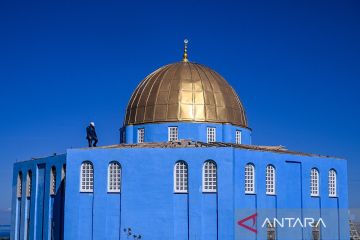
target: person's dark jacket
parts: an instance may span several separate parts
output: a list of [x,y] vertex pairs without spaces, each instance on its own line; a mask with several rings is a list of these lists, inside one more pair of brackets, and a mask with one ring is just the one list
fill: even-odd
[[95,129],[93,126],[88,126],[86,129],[87,136],[85,137],[89,140],[97,140],[97,137]]

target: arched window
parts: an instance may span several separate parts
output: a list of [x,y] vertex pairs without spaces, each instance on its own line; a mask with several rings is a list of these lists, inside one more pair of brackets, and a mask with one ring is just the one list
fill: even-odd
[[337,195],[337,175],[335,170],[334,169],[330,169],[329,172],[328,181],[329,187],[328,185],[329,189],[329,196],[332,197],[336,197]]
[[186,162],[182,161],[180,161],[176,163],[174,167],[174,192],[177,193],[187,193],[188,191],[188,170]]
[[66,176],[66,165],[65,163],[62,167],[61,176],[61,181],[65,180]]
[[267,240],[275,240],[276,238],[276,231],[275,226],[270,225],[272,224],[267,224]]
[[315,240],[320,240],[320,231],[319,226],[313,226],[312,229],[312,239]]
[[137,131],[137,142],[140,143],[144,143],[145,135],[145,129],[143,128],[139,128]]
[[50,195],[55,195],[56,193],[56,170],[55,166],[52,166],[50,172]]
[[114,161],[108,165],[108,192],[120,192],[121,188],[121,167],[119,163]]
[[168,127],[168,141],[178,141],[178,127]]
[[212,127],[208,127],[207,130],[207,143],[216,142],[216,128]]
[[83,192],[93,192],[94,182],[93,183],[94,178],[93,167],[92,163],[88,161],[86,161],[81,164],[81,166],[80,191]]
[[276,175],[276,174],[274,166],[270,165],[269,164],[266,168],[266,194],[273,195],[275,194]]
[[245,193],[255,193],[255,168],[253,164],[249,163],[245,166]]
[[21,198],[22,196],[22,173],[21,170],[18,174],[17,181],[17,198]]
[[319,196],[319,172],[316,168],[312,168],[311,171],[311,183],[310,181],[311,187],[311,196]]
[[31,192],[32,188],[31,190],[32,180],[32,173],[30,169],[27,174],[26,190],[26,197],[29,198],[31,197]]
[[240,130],[236,130],[235,139],[236,144],[241,144],[241,131]]
[[215,162],[213,161],[206,161],[203,165],[203,175],[202,173],[203,181],[203,185],[202,183],[203,188],[203,192],[210,192],[212,193],[217,192],[217,167]]
[[66,180],[66,164],[63,164],[61,172],[61,180],[62,194],[66,193],[65,192]]

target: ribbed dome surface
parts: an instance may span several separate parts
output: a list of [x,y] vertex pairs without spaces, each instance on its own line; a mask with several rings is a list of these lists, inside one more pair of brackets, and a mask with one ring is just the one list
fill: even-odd
[[163,66],[146,77],[138,86],[132,95],[128,105],[125,120],[125,125],[132,125],[148,123],[165,122],[200,122],[229,123],[240,126],[247,127],[247,122],[245,112],[241,102],[238,96],[232,87],[228,84],[226,80],[213,70],[203,65],[189,62],[179,62]]

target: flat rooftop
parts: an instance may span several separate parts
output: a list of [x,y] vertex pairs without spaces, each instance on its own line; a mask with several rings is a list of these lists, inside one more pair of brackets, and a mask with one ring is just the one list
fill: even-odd
[[96,149],[106,149],[129,148],[195,148],[226,147],[237,148],[241,149],[259,151],[268,152],[272,152],[286,154],[290,154],[304,156],[314,157],[329,158],[333,158],[343,160],[343,158],[336,157],[317,154],[299,152],[297,151],[292,151],[287,149],[283,146],[268,146],[250,145],[230,143],[219,142],[207,143],[198,141],[186,140],[179,140],[181,141],[165,142],[150,142],[131,144],[120,144],[104,146],[100,146],[95,148],[79,148],[83,150]]

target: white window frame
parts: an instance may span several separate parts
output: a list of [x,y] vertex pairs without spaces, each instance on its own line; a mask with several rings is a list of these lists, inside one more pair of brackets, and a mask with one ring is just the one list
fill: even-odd
[[216,128],[214,127],[207,127],[207,143],[217,142],[216,141]]
[[26,188],[26,197],[29,198],[31,197],[32,185],[32,172],[30,169],[27,173]]
[[170,127],[168,127],[168,141],[178,141],[178,127],[174,126]]
[[17,183],[17,198],[21,198],[22,196],[22,182],[23,176],[21,171],[18,172]]
[[55,166],[52,166],[50,170],[50,191],[49,191],[51,196],[55,195],[56,193],[56,170]]
[[276,170],[274,166],[270,164],[266,166],[266,194],[269,195],[275,195],[276,193]]
[[235,140],[236,144],[241,144],[242,142],[242,131],[240,130],[236,130],[235,135]]
[[94,168],[92,162],[88,161],[83,161],[85,162],[82,162],[80,170],[80,192],[89,193],[93,193],[94,191]]
[[210,160],[205,162],[204,162],[203,166],[202,175],[202,191],[205,193],[216,193],[217,191],[217,166],[215,162]]
[[312,197],[318,197],[320,195],[319,186],[319,173],[318,169],[314,168],[311,169],[310,180],[310,192]]
[[329,197],[337,197],[337,173],[335,169],[330,169],[328,175],[328,185]]
[[254,164],[250,163],[247,163],[245,167],[245,176],[244,180],[245,184],[244,185],[245,189],[245,193],[248,194],[255,194],[255,172],[255,168]]
[[137,143],[144,143],[145,137],[145,130],[144,128],[140,128],[138,129],[137,130]]
[[108,168],[108,175],[107,173],[108,178],[107,187],[107,191],[111,193],[120,193],[121,191],[122,169],[120,163],[116,161],[113,161],[109,163]]
[[173,176],[174,178],[174,193],[188,193],[188,167],[186,162],[184,161],[179,161],[175,163],[174,168]]

